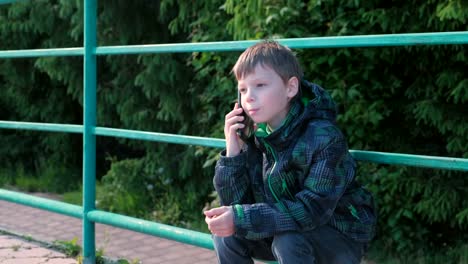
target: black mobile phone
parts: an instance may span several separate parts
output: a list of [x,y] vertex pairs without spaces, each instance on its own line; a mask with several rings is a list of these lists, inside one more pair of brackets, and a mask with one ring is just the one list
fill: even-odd
[[[244,121],[242,122],[245,126],[245,128],[243,129],[238,129],[236,133],[238,134],[241,139],[245,141],[250,137],[252,132],[253,132],[253,120],[246,114],[245,109],[242,113],[243,118],[244,116]],[[241,98],[241,94],[238,90],[238,99],[237,97],[238,105],[241,109],[242,107]]]

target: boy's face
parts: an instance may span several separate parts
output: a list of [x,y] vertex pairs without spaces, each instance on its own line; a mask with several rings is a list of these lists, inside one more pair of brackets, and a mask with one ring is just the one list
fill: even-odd
[[298,88],[298,79],[295,77],[290,78],[286,84],[275,71],[269,67],[258,64],[252,73],[246,75],[241,79],[238,80],[238,87],[241,97],[242,107],[247,115],[256,123],[266,123],[273,129],[278,128],[286,117],[289,110],[289,101],[297,94]]

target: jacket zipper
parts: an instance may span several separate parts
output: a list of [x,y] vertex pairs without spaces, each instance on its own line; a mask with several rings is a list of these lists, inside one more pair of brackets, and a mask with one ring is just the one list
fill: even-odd
[[267,150],[268,151],[272,154],[274,161],[274,163],[268,175],[267,176],[267,180],[270,191],[275,199],[278,203],[282,212],[287,212],[286,208],[282,202],[280,200],[274,191],[271,185],[271,176],[273,172],[276,167],[277,163],[278,160],[275,152],[271,146],[264,140],[264,144]]

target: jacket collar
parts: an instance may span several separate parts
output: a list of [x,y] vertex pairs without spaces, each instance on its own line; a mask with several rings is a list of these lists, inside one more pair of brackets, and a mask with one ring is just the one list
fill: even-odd
[[265,149],[263,144],[267,143],[277,151],[281,151],[289,146],[298,137],[300,132],[304,130],[303,127],[308,124],[310,120],[317,119],[324,119],[335,123],[336,119],[336,106],[329,93],[319,86],[315,84],[305,81],[301,81],[300,91],[297,97],[293,99],[288,114],[280,127],[270,133],[267,130],[266,124],[257,124],[258,128],[255,132],[255,143],[263,152]]

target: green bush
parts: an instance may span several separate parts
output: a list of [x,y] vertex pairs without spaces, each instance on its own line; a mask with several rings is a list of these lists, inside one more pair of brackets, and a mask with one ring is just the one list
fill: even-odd
[[467,230],[466,208],[468,208],[468,203],[465,198],[468,189],[463,185],[464,175],[439,171],[431,169],[420,169],[408,167],[388,166],[361,163],[359,172],[360,178],[375,195],[378,207],[379,217],[379,224],[376,244],[381,255],[394,255],[404,260],[405,258],[416,259],[415,253],[428,252],[441,256],[448,256],[451,248],[451,254],[462,254],[450,259],[458,259],[463,257],[463,251],[453,250],[462,248],[468,239]]
[[191,227],[194,223],[198,223],[203,219],[202,214],[203,205],[207,195],[213,188],[209,185],[201,186],[197,184],[197,175],[189,175],[183,179],[178,179],[171,176],[171,170],[178,170],[180,167],[167,168],[158,165],[158,157],[154,154],[150,154],[146,157],[141,159],[112,160],[112,165],[110,170],[102,179],[102,186],[97,196],[97,206],[101,209],[137,217],[140,217],[164,223],[187,227]]
[[18,169],[14,170],[10,168],[6,167],[8,168],[0,168],[0,188],[4,188],[13,184],[13,179],[18,173],[16,172],[21,171]]
[[379,264],[414,264],[412,263],[421,264],[461,264],[468,263],[468,244],[462,244],[452,247],[447,246],[443,247],[440,251],[436,252],[430,252],[422,250],[421,249],[417,251],[410,254],[400,255],[402,254],[394,254],[392,255],[382,254],[382,245],[377,243],[372,245],[368,254],[367,258]]

